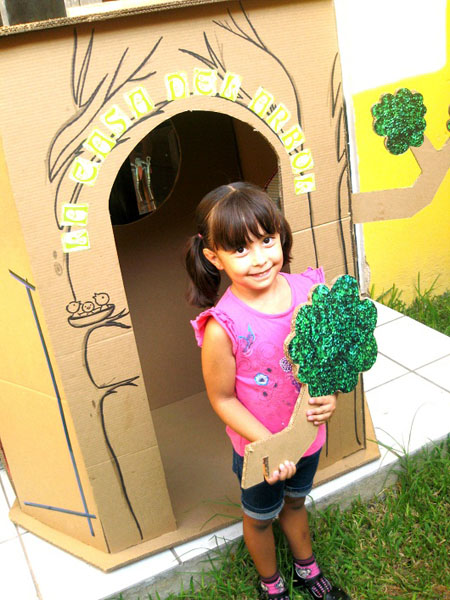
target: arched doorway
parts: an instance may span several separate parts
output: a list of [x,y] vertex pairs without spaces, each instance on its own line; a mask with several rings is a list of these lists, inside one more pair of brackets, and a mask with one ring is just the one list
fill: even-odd
[[[205,393],[200,366],[200,356],[190,323],[201,310],[187,306],[185,295],[187,278],[183,262],[183,250],[187,237],[194,233],[193,215],[197,204],[206,193],[219,185],[239,180],[247,180],[264,187],[270,184],[270,192],[277,203],[281,200],[276,175],[278,168],[277,155],[266,139],[247,124],[224,114],[206,111],[182,112],[160,125],[138,144],[122,166],[111,193],[110,204],[116,246],[146,388],[174,513],[180,527],[180,520],[191,519],[198,522],[205,521],[205,502],[230,498],[238,491],[230,467],[231,448],[222,424],[210,407]],[[136,186],[130,174],[135,173],[137,154],[142,164],[151,164],[150,184],[146,195],[154,201],[153,208],[140,215],[135,205],[143,199],[136,196]],[[158,170],[165,168],[166,176],[162,177]]]

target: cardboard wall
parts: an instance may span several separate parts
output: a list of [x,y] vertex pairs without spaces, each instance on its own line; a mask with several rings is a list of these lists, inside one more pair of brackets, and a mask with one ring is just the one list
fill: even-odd
[[273,147],[265,137],[258,131],[251,128],[240,120],[234,120],[233,122],[242,175],[242,179],[253,183],[265,189],[270,181],[279,171],[278,157]]
[[[333,5],[332,0],[307,0],[274,5],[266,0],[248,0],[243,3],[224,2],[99,22],[0,38],[2,57],[0,65],[0,121],[10,181],[25,248],[42,305],[42,314],[76,439],[109,551],[121,555],[129,547],[143,545],[146,553],[205,532],[205,512],[183,532],[176,528],[172,507],[177,505],[182,519],[190,512],[180,504],[186,472],[201,459],[197,452],[214,452],[215,437],[210,435],[207,449],[192,445],[192,455],[178,442],[182,433],[197,441],[210,427],[211,408],[199,421],[178,418],[195,412],[200,385],[199,355],[187,320],[194,310],[182,308],[185,277],[181,260],[182,238],[192,233],[192,213],[201,196],[217,184],[236,179],[240,173],[264,185],[277,163],[283,209],[294,231],[293,272],[323,264],[328,280],[341,273],[355,273],[346,152],[346,138]],[[107,202],[119,169],[141,139],[169,118],[177,123],[181,152],[181,170],[172,194],[157,212],[131,225],[112,227]],[[343,404],[345,431],[338,430],[340,456],[329,456],[339,473],[339,459],[362,450],[359,462],[367,460],[363,435],[354,435],[354,423],[364,419],[361,393],[358,400]],[[196,69],[215,69],[219,86],[229,77],[240,76],[239,92],[229,97],[192,92]],[[315,187],[301,188],[290,162],[300,149],[310,149],[313,159],[303,175],[315,174]],[[282,136],[298,122],[306,135],[304,143],[288,152]],[[60,222],[64,205],[87,221]],[[277,110],[291,116],[280,128],[269,122]],[[122,116],[111,131],[105,123],[111,110]],[[174,420],[184,431],[165,433],[161,427]],[[101,137],[95,152],[85,144],[92,135]],[[166,78],[175,74],[178,81],[175,95]],[[196,496],[191,507],[205,506],[205,496]],[[200,482],[194,487],[202,493],[212,488]],[[229,474],[229,461],[221,458],[222,471]],[[184,80],[191,92],[178,94]],[[207,477],[218,479],[216,464]],[[209,514],[222,512],[212,503]],[[38,448],[41,436],[38,431],[33,439]],[[140,100],[132,104],[137,87]],[[8,445],[21,438],[12,434]],[[217,490],[222,497],[229,488]]]

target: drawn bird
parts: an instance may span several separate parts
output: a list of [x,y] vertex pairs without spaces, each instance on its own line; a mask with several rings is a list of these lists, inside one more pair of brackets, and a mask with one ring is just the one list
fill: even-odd
[[93,297],[93,298],[95,302],[98,306],[103,306],[108,304],[110,299],[109,295],[106,293],[95,293]]
[[66,306],[66,310],[73,315],[79,311],[81,303],[78,301],[72,301]]
[[94,303],[90,301],[89,301],[82,303],[82,309],[84,313],[89,313],[93,311],[94,309]]

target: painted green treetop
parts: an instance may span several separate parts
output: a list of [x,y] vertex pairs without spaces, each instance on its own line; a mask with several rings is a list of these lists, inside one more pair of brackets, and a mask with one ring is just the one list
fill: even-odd
[[423,103],[423,96],[419,93],[414,93],[406,88],[401,88],[393,95],[389,93],[382,96],[380,102],[372,107],[372,114],[374,118],[374,130],[378,135],[386,137],[385,144],[389,152],[396,155],[406,152],[410,146],[419,147],[423,142],[424,138],[423,134],[426,127],[424,116],[427,110]]
[[377,354],[377,345],[374,334],[377,318],[377,311],[373,302],[368,299],[360,300],[358,284],[355,279],[347,274],[338,278],[330,290],[325,284],[316,285],[310,294],[310,303],[301,305],[293,316],[293,331],[286,341],[285,350],[288,360],[293,364],[297,379],[302,383],[308,384],[310,396],[322,396],[341,391],[345,393],[352,391],[357,386],[359,373],[370,369],[375,362]]

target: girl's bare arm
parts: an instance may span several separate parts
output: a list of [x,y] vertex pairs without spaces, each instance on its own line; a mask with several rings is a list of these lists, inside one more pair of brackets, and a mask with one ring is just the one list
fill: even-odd
[[231,341],[225,331],[218,322],[211,317],[206,326],[202,349],[202,369],[208,397],[213,408],[223,422],[240,435],[251,442],[266,438],[271,435],[269,430],[239,402],[235,394],[235,378],[236,372],[235,359],[233,355]]
[[[251,442],[267,438],[271,435],[270,431],[263,425],[240,403],[235,394],[235,380],[236,368],[230,339],[224,330],[212,317],[207,323],[202,348],[202,368],[207,392],[211,405],[222,421],[240,435]],[[265,480],[270,484],[292,477],[296,471],[296,467],[294,463],[286,461]]]

